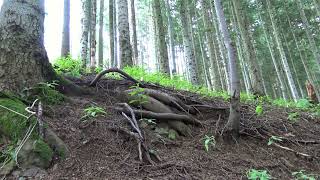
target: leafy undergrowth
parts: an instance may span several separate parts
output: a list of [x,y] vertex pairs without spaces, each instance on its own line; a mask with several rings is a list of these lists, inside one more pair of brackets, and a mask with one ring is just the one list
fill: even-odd
[[[200,95],[204,97],[213,98],[219,97],[227,101],[229,100],[230,96],[227,91],[213,91],[204,86],[196,86],[187,81],[184,77],[176,75],[169,77],[163,73],[157,72],[148,72],[144,67],[125,67],[124,71],[134,78],[141,81],[145,82],[158,84],[164,87],[168,87],[177,90],[182,90],[192,92]],[[269,105],[273,106],[290,108],[294,108],[309,112],[316,116],[320,117],[320,105],[314,105],[310,103],[307,99],[301,99],[296,102],[286,100],[281,98],[277,99],[273,99],[267,96],[257,98],[253,95],[245,93],[241,93],[241,102],[246,103],[253,103],[262,108],[262,105]],[[65,58],[58,58],[55,62],[54,66],[56,71],[61,74],[70,75],[75,77],[79,77],[83,74],[87,74],[91,71],[87,69],[82,69],[82,62],[78,59],[72,59],[70,56]],[[122,79],[118,74],[107,74],[107,77],[115,79]],[[101,72],[102,68],[95,68],[95,73]]]

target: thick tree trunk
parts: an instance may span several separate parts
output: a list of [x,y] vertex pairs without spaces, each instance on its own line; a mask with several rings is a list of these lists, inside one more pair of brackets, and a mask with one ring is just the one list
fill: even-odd
[[96,67],[96,27],[97,7],[97,0],[91,0],[91,8],[92,12],[91,16],[90,33],[90,66],[91,70],[94,70]]
[[275,37],[278,48],[281,58],[283,67],[285,71],[285,73],[287,77],[291,92],[292,95],[294,100],[297,101],[299,98],[295,84],[288,64],[287,58],[284,52],[283,47],[279,34],[276,23],[275,22],[273,13],[271,5],[269,0],[267,0],[267,7],[271,22],[273,30],[274,37]]
[[81,44],[81,56],[83,68],[86,68],[88,57],[88,47],[89,39],[90,15],[91,3],[88,1],[90,0],[82,0],[82,6],[83,16],[81,21],[82,23],[82,27]]
[[127,0],[117,0],[118,6],[117,12],[118,20],[119,43],[120,47],[119,49],[120,53],[120,57],[119,58],[121,62],[120,65],[121,68],[123,68],[127,66],[131,66],[133,65],[132,56],[132,48],[130,42],[130,32],[129,28],[128,11],[128,4]]
[[62,42],[61,53],[61,57],[65,57],[69,55],[70,53],[70,0],[64,0],[64,20],[63,25]]
[[193,48],[192,39],[191,29],[188,19],[188,7],[186,3],[189,3],[186,1],[181,1],[180,11],[182,26],[183,26],[182,31],[183,29],[183,37],[184,51],[185,57],[187,61],[186,68],[187,66],[187,71],[189,74],[191,83],[196,85],[199,84],[197,73],[196,61],[194,52]]
[[155,18],[156,30],[156,34],[158,42],[159,51],[158,55],[160,71],[166,74],[170,75],[169,62],[168,55],[167,46],[165,38],[166,35],[165,32],[161,10],[160,0],[153,0],[153,6]]
[[236,57],[236,53],[231,41],[230,34],[229,34],[226,22],[225,17],[221,3],[221,0],[215,0],[214,3],[220,30],[223,36],[225,46],[226,46],[228,53],[230,76],[231,89],[230,93],[232,97],[231,100],[230,109],[230,113],[228,121],[226,127],[226,135],[230,137],[236,138],[239,136],[240,120],[240,109],[239,111],[240,103],[240,83],[237,71]]
[[103,29],[104,25],[104,0],[100,0],[100,4],[99,21],[99,49],[98,47],[99,51],[98,58],[99,67],[103,67],[103,62],[104,58],[103,53],[104,47],[103,49],[104,45],[104,41],[103,37],[104,27]]
[[0,13],[0,91],[6,91],[19,92],[24,88],[33,86],[40,82],[56,79],[55,73],[49,62],[44,45],[44,18],[45,14],[44,9],[44,0],[27,0],[23,1],[19,0],[4,0]]
[[133,63],[134,65],[138,65],[138,46],[136,24],[136,17],[135,4],[135,0],[131,0],[131,5],[130,3],[131,7],[130,6],[131,14],[131,21],[132,29],[131,27],[132,31],[132,42],[133,58]]

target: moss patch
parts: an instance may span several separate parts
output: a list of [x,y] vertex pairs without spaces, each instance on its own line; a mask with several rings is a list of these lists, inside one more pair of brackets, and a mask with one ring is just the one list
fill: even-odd
[[53,154],[53,150],[49,147],[49,145],[44,142],[44,141],[40,139],[36,141],[35,140],[34,147],[34,152],[38,154],[40,157],[42,159],[49,164],[50,164],[50,163],[52,159]]
[[[16,147],[17,143],[24,137],[27,130],[29,126],[37,122],[34,117],[27,119],[29,115],[25,110],[27,106],[19,100],[15,98],[11,97],[0,96],[0,138],[3,136],[9,140],[10,144],[6,144],[0,154],[0,161],[3,161],[8,158],[12,158],[12,152]],[[53,151],[48,144],[43,141],[38,135],[36,131],[33,131],[33,134],[25,144],[19,153],[19,158],[18,159],[22,162],[18,162],[24,167],[28,167],[34,165],[38,167],[46,168],[50,165],[53,155]],[[21,115],[17,114],[20,113]]]
[[[0,130],[3,134],[4,135],[10,139],[10,140],[15,141],[21,138],[24,134],[30,122],[24,117],[15,113],[9,110],[12,110],[23,115],[28,116],[28,115],[25,110],[26,106],[20,101],[16,99],[4,98],[0,98],[0,105],[4,107],[0,107],[0,115],[1,113],[0,120]],[[29,121],[33,122],[36,120],[32,117]]]

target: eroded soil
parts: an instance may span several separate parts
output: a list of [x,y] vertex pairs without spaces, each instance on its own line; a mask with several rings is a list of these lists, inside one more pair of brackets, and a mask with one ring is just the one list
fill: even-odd
[[[196,118],[205,123],[203,127],[192,127],[192,137],[184,137],[180,136],[175,140],[162,139],[146,136],[151,149],[155,150],[162,161],[154,165],[140,162],[138,157],[137,142],[128,135],[113,131],[107,127],[122,126],[130,129],[124,117],[119,113],[114,111],[111,107],[122,102],[120,92],[129,88],[134,84],[125,80],[108,80],[104,79],[99,82],[96,87],[90,89],[96,95],[72,96],[62,104],[47,109],[46,121],[56,132],[68,146],[70,150],[70,156],[64,160],[56,159],[48,172],[48,179],[246,179],[246,173],[250,168],[267,170],[275,179],[293,179],[291,173],[295,171],[304,170],[309,173],[320,174],[320,120],[312,118],[309,114],[301,112],[298,122],[293,124],[287,120],[288,113],[296,111],[292,109],[288,109],[269,107],[264,107],[265,113],[258,118],[255,114],[255,109],[253,105],[242,104],[241,113],[241,137],[236,143],[232,144],[225,143],[221,138],[216,138],[217,142],[215,146],[210,148],[209,152],[204,151],[203,140],[205,135],[219,134],[227,120],[228,114],[227,110],[218,110],[214,107],[227,107],[228,103],[218,99],[206,99],[194,94],[151,86],[149,88],[155,88],[177,96],[189,104],[195,104],[200,103],[206,107],[199,106],[199,112]],[[85,123],[79,120],[83,115],[83,109],[91,105],[96,105],[105,108],[108,113],[107,117],[100,117]],[[283,147],[287,147],[295,151],[291,152],[267,143],[270,136],[279,136],[284,137],[283,141],[278,143]],[[77,84],[85,86],[86,81],[76,80]],[[304,153],[312,157],[305,157],[295,152]]]

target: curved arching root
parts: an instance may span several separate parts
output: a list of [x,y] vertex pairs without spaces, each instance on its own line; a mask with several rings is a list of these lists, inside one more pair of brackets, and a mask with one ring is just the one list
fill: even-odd
[[96,83],[106,74],[109,73],[116,72],[120,74],[127,79],[139,85],[139,87],[145,87],[142,83],[133,78],[129,75],[123,71],[117,68],[111,68],[106,70],[105,70],[99,73],[94,79],[95,80],[92,80],[89,86],[93,86],[97,84]]

